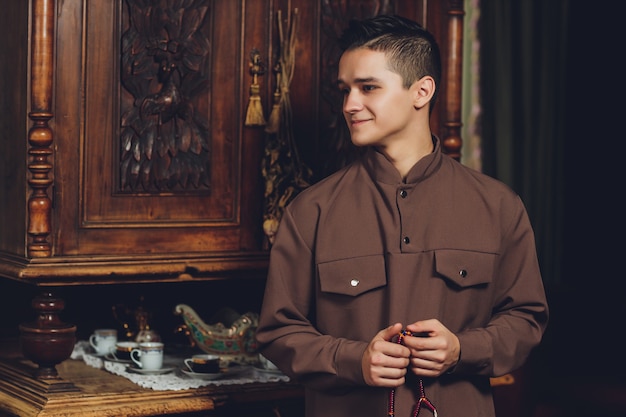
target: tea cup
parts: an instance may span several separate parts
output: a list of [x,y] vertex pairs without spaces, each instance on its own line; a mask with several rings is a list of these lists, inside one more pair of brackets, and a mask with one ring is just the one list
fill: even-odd
[[184,363],[191,372],[198,373],[216,373],[220,372],[220,359],[219,355],[209,354],[196,354],[189,358],[184,359]]
[[98,355],[105,355],[111,353],[115,348],[117,341],[117,330],[113,329],[96,329],[93,334],[89,338],[89,342],[90,344]]
[[131,360],[140,368],[147,371],[159,370],[163,367],[164,344],[160,342],[145,342],[139,344],[139,347],[131,350],[130,355]]
[[115,349],[111,351],[111,356],[115,359],[119,361],[131,361],[130,354],[133,349],[139,348],[139,343],[131,341],[121,341],[116,343]]

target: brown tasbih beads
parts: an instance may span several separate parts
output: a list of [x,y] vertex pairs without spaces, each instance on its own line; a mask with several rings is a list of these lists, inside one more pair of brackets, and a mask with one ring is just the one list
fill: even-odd
[[[434,417],[438,417],[436,408],[430,400],[426,397],[423,382],[423,381],[420,377],[419,382],[419,397],[414,406],[412,417],[417,417],[422,407],[422,406],[428,409],[433,413]],[[389,393],[388,413],[388,417],[395,417],[395,388],[392,388]],[[398,344],[403,344],[404,337],[409,336],[413,336],[411,332],[407,330],[402,330],[399,334],[397,341]]]

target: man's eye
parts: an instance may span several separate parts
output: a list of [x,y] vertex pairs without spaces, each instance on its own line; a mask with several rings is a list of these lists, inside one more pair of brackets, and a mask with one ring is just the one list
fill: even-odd
[[363,85],[363,87],[362,87],[364,91],[372,91],[376,89],[376,86],[372,85]]

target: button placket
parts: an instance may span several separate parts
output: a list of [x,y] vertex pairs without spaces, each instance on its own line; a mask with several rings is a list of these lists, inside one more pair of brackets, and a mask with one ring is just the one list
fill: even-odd
[[405,218],[401,213],[406,210],[406,205],[409,203],[401,201],[406,199],[408,196],[408,191],[404,188],[398,189],[398,194],[400,198],[398,201],[398,209],[400,210],[401,226],[401,245],[408,245],[410,242],[410,238],[407,236],[402,236],[402,230],[406,230],[403,223]]

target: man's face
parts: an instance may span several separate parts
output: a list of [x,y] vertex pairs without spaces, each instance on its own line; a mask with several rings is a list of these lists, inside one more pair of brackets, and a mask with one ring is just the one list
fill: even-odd
[[387,61],[385,53],[362,48],[345,52],[340,59],[338,75],[338,86],[344,95],[343,106],[343,113],[351,134],[352,142],[358,146],[372,145],[385,148],[393,143],[399,143],[409,139],[415,134],[412,124],[414,120],[414,95],[411,90],[403,88],[401,75],[387,69]]

